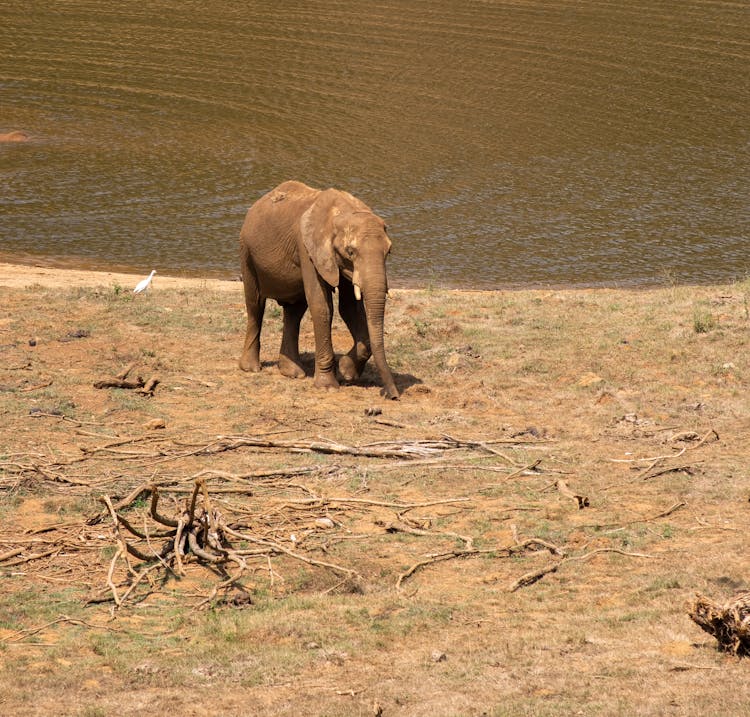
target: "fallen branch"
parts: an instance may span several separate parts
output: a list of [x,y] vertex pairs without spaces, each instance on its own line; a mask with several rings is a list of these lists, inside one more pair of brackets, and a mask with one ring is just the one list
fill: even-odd
[[135,393],[145,396],[154,396],[154,394],[156,387],[160,382],[159,378],[155,376],[146,381],[142,388],[138,388]]
[[444,537],[462,541],[467,549],[473,549],[473,537],[461,535],[450,531],[431,531],[410,526],[401,521],[392,521],[376,520],[375,524],[382,528],[388,533],[403,533],[418,536]]
[[506,480],[509,480],[525,473],[528,471],[537,472],[536,469],[542,461],[542,459],[538,459],[533,462],[527,465],[521,467],[507,475]]
[[532,547],[537,547],[545,549],[556,555],[564,555],[564,551],[553,543],[533,538],[513,545],[500,547],[482,549],[474,548],[459,549],[444,553],[433,555],[412,565],[409,569],[399,575],[396,584],[396,589],[400,590],[404,582],[422,568],[435,563],[458,558],[474,557],[484,555],[491,555],[506,558],[522,553]]
[[24,557],[6,562],[2,565],[3,568],[12,567],[24,564],[54,555],[58,554],[62,550],[62,546],[57,546],[45,552],[31,554]]
[[137,364],[135,361],[127,366],[121,371],[115,377],[120,380],[125,380],[128,375],[135,367]]
[[48,386],[52,385],[53,381],[54,380],[50,379],[41,383],[17,389],[19,393],[25,393],[30,392],[44,388],[48,387]]
[[710,429],[695,445],[689,446],[685,446],[676,453],[647,458],[625,459],[610,459],[611,462],[624,463],[637,463],[650,462],[647,467],[639,471],[638,475],[633,478],[632,481],[646,480],[662,474],[676,470],[685,470],[687,466],[680,469],[673,468],[661,470],[652,474],[653,469],[663,461],[680,457],[688,450],[692,451],[702,446],[711,439],[719,440],[719,435],[714,429]]
[[633,520],[620,523],[596,524],[585,524],[578,526],[581,528],[591,528],[598,529],[624,527],[629,525],[633,525],[638,523],[649,522],[668,516],[680,509],[687,506],[687,502],[680,501],[664,511],[652,516],[634,519]]
[[[683,472],[693,476],[694,472],[692,469],[693,464],[684,464],[679,466],[667,467],[652,472],[648,472],[644,475],[643,473],[637,477],[645,481],[649,480],[658,476],[670,473],[674,473]],[[700,464],[700,461],[695,462]]]
[[565,481],[561,480],[556,480],[555,485],[560,493],[566,497],[576,502],[579,510],[589,507],[590,503],[588,497],[576,494],[572,491],[570,489]]
[[144,387],[145,383],[142,378],[139,377],[135,380],[131,380],[114,378],[106,379],[94,382],[93,387],[99,389],[110,388],[133,389],[139,389]]
[[563,564],[575,561],[585,561],[597,554],[613,552],[628,557],[651,559],[656,557],[647,554],[627,552],[616,548],[600,548],[580,556],[570,556],[522,576],[509,585],[509,592],[514,592],[519,589],[533,584],[546,575],[557,571]]
[[7,645],[16,644],[57,624],[66,623],[83,626],[94,629],[100,629],[111,632],[119,633],[124,632],[120,629],[102,625],[98,625],[78,619],[73,618],[63,615],[59,617],[35,628],[19,630],[1,639],[0,642]]
[[509,588],[509,592],[514,592],[522,587],[525,587],[533,584],[546,575],[557,571],[563,561],[558,561],[540,569],[524,574],[512,583]]

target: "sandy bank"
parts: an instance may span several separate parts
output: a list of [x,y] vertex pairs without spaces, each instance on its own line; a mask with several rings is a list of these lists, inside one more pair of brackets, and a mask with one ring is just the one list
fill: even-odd
[[[0,263],[0,286],[18,288],[40,285],[45,287],[106,286],[119,285],[126,289],[131,289],[148,274],[143,275],[104,271],[78,270],[4,263]],[[166,288],[181,288],[200,287],[220,291],[239,291],[239,282],[235,281],[203,278],[186,278],[163,276],[157,273],[154,279],[154,285]]]

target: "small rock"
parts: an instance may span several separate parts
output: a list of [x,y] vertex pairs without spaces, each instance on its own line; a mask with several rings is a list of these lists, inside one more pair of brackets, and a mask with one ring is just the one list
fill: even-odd
[[446,367],[451,368],[457,368],[463,364],[462,357],[458,352],[452,352],[447,358],[445,362]]
[[317,518],[315,521],[315,525],[321,528],[330,529],[335,527],[335,524],[330,518],[324,517],[322,518]]
[[364,414],[369,417],[376,416],[378,416],[382,414],[382,409],[378,407],[371,407],[364,410]]
[[700,435],[693,431],[682,431],[684,432],[677,433],[671,436],[669,440],[673,442],[691,442],[696,441],[700,439]]
[[333,650],[324,652],[324,658],[327,662],[332,663],[337,665],[341,665],[345,662],[349,660],[350,656],[346,651],[337,651]]
[[31,338],[30,340],[29,338],[28,344],[29,346],[34,347],[37,345],[37,339],[35,338]]
[[145,662],[138,665],[133,668],[135,672],[143,674],[155,674],[159,672],[159,668],[155,665],[149,662]]
[[233,607],[240,608],[255,604],[254,603],[252,597],[248,592],[236,588],[231,594],[227,595],[223,603]]
[[69,342],[77,339],[86,338],[90,337],[90,331],[83,329],[77,329],[77,330],[70,332],[64,337],[57,340],[60,342]]
[[59,409],[53,407],[51,408],[35,407],[29,410],[29,415],[33,416],[41,414],[57,416],[62,416],[63,412]]
[[434,650],[431,654],[431,660],[434,662],[442,662],[447,660],[447,655],[443,652],[438,650]]
[[208,678],[214,676],[215,670],[212,666],[206,665],[194,667],[191,671],[192,674],[198,677]]
[[535,438],[543,437],[546,433],[545,429],[540,430],[534,426],[529,426],[524,429],[511,434],[511,438],[515,438],[525,436],[531,436]]
[[145,430],[157,430],[166,428],[166,424],[165,419],[157,418],[147,421],[143,426]]

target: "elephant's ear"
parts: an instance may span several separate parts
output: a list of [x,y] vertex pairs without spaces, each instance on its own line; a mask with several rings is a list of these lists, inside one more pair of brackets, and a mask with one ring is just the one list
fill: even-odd
[[333,242],[335,230],[334,225],[334,219],[338,211],[336,204],[339,192],[333,189],[329,189],[321,192],[310,208],[305,211],[300,220],[300,224],[302,239],[309,256],[319,275],[332,287],[337,287],[339,283],[339,269],[337,264]]

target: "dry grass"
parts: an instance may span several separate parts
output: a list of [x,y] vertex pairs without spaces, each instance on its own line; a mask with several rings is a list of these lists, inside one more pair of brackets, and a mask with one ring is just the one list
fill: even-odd
[[[273,367],[280,336],[280,312],[268,309],[260,376],[245,376],[236,368],[244,322],[240,285],[158,284],[151,294],[134,299],[121,282],[71,288],[0,287],[0,554],[23,546],[24,552],[0,562],[0,704],[7,715],[266,714],[374,715],[379,704],[383,715],[746,714],[749,695],[746,661],[726,655],[685,614],[697,591],[722,601],[746,584],[748,378],[749,285],[628,291],[393,292],[387,316],[389,358],[404,396],[397,404],[380,399],[375,371],[336,392],[318,392],[309,380],[284,380]],[[211,594],[222,576],[193,561],[181,579],[156,569],[118,610],[109,602],[84,603],[93,596],[108,600],[107,576],[116,548],[111,519],[87,526],[85,520],[103,512],[100,495],[119,499],[146,480],[162,484],[164,510],[179,511],[194,474],[207,469],[232,473],[305,468],[299,475],[234,481],[209,476],[207,485],[224,514],[288,549],[354,570],[362,577],[361,591],[352,592],[335,572],[276,551],[250,565],[240,580],[246,600],[233,587]],[[432,463],[294,450],[280,443],[336,441],[347,446],[444,440],[446,436],[475,445],[440,452]],[[92,388],[133,362],[137,374],[161,379],[152,399],[126,390]],[[185,445],[206,446],[219,436],[266,437],[277,445],[190,454]],[[121,510],[139,526],[147,519],[148,503],[141,498]],[[57,554],[22,562],[46,546],[61,547]],[[347,350],[343,326],[336,324],[337,350]],[[312,349],[311,325],[303,324],[303,348]],[[113,449],[93,450],[124,437],[136,440]],[[511,591],[518,579],[538,572],[537,580]],[[113,578],[124,585],[128,579],[120,562]],[[334,528],[315,527],[320,516],[334,520]],[[393,506],[447,501],[404,511]],[[539,547],[541,541],[561,548],[561,556]],[[503,551],[534,538],[529,550]],[[314,495],[315,504],[294,503]]]

